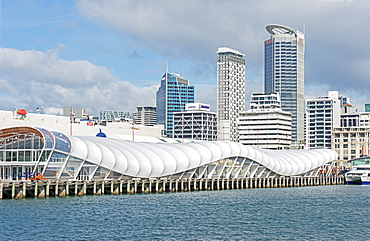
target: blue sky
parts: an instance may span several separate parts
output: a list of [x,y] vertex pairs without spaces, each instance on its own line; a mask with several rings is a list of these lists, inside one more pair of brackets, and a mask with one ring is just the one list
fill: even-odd
[[[44,0],[40,1],[15,1],[2,1],[1,47],[18,49],[19,50],[35,50],[45,52],[52,49],[58,50],[58,55],[61,59],[73,61],[74,60],[87,60],[95,65],[105,66],[110,69],[115,76],[122,80],[134,81],[138,86],[143,86],[157,83],[161,76],[155,76],[155,74],[161,75],[166,67],[166,58],[157,55],[152,51],[144,46],[137,45],[123,35],[115,31],[110,26],[105,27],[88,20],[80,16],[73,1],[51,1]],[[148,76],[151,76],[153,82],[148,82]],[[139,54],[145,52],[145,58]],[[153,63],[161,67],[155,66],[152,67]]]
[[0,109],[5,110],[24,108],[33,113],[38,106],[43,112],[52,114],[61,113],[63,106],[86,109],[89,114],[96,115],[102,110],[135,111],[135,107],[141,105],[155,105],[155,93],[168,62],[170,72],[184,74],[196,88],[196,100],[210,104],[216,112],[216,48],[225,46],[237,49],[246,55],[246,83],[247,103],[251,93],[263,91],[263,41],[269,38],[264,26],[275,23],[285,25],[301,31],[306,30],[305,91],[306,98],[325,96],[329,90],[338,90],[341,95],[349,96],[352,103],[362,110],[365,103],[370,103],[370,46],[366,43],[370,39],[369,24],[370,1],[310,0],[295,1],[291,0],[259,0],[208,1],[194,0],[184,1],[162,0],[155,1],[99,0],[53,1],[47,0],[1,0],[0,5]]

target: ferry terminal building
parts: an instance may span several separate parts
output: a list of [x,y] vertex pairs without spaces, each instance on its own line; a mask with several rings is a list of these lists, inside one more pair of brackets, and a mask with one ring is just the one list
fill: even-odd
[[291,176],[316,176],[333,161],[337,159],[337,153],[332,150],[323,149],[303,150],[274,150],[260,149],[228,141],[204,141],[181,143],[169,143],[159,139],[157,143],[143,141],[139,142],[120,139],[118,135],[113,138],[107,138],[102,135],[92,136],[70,136],[56,131],[26,126],[20,126],[0,129],[0,181],[18,180],[22,178],[22,173],[41,173],[46,179],[57,180],[120,180],[137,178],[144,179],[198,179],[243,178]]

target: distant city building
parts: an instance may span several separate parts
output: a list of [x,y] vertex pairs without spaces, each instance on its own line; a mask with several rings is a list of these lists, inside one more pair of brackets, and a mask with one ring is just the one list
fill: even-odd
[[295,31],[288,27],[280,25],[269,25],[265,28],[270,35],[271,33],[271,38],[265,41],[265,84],[264,88],[266,94],[276,92],[280,93],[282,110],[287,111],[292,113],[292,141],[295,142],[304,140],[304,55],[305,51],[304,34],[299,31]]
[[245,55],[236,50],[225,47],[218,48],[217,55],[218,55],[217,66],[217,104],[218,126],[218,136],[219,140],[228,140],[238,142],[238,133],[237,120],[239,116],[239,113],[245,110]]
[[[346,112],[342,112],[340,122],[340,127],[370,127],[370,112],[357,112],[357,108],[353,106],[351,112],[346,109],[347,111]],[[344,109],[343,107],[342,110]]]
[[104,111],[100,111],[100,120],[103,120],[109,122],[113,122],[118,121],[118,122],[124,119],[132,119],[132,114],[129,112],[122,111],[108,110],[102,110]]
[[370,149],[370,112],[359,112],[357,107],[352,105],[349,98],[340,96],[341,104],[340,127],[333,129],[332,138],[332,147],[338,154],[338,165],[343,166],[349,166],[346,161],[361,157],[361,155],[370,155],[369,151]]
[[[81,119],[88,118],[89,115],[86,112],[85,114],[85,109],[81,108],[74,108],[74,109],[71,107],[63,107],[63,116],[73,117],[73,119]],[[40,113],[39,111],[38,113]]]
[[345,128],[342,127],[338,128],[334,128],[332,136],[333,136],[333,148],[338,154],[338,159],[342,166],[347,166],[346,161],[353,159],[358,158],[362,155],[370,155],[370,129],[362,127],[355,127]]
[[332,134],[333,128],[340,127],[340,101],[338,98],[338,91],[329,91],[327,97],[320,97],[316,99],[306,99],[306,111],[307,145],[308,149],[312,149],[323,148],[331,149],[332,139]]
[[338,98],[340,101],[340,106],[342,107],[346,105],[350,104],[350,98],[346,96],[341,96]]
[[365,104],[365,112],[370,112],[370,104]]
[[248,111],[240,113],[238,124],[239,132],[239,142],[242,144],[267,149],[281,150],[282,149],[289,149],[291,142],[292,124],[291,113],[284,111],[280,108],[280,97],[278,93],[264,94],[255,93],[251,97],[250,108]]
[[74,117],[79,119],[86,118],[88,116],[85,112],[85,109],[81,108],[75,108],[74,111]]
[[349,103],[344,103],[346,104],[341,105],[341,114],[349,114],[358,113],[358,111],[357,107],[354,106]]
[[73,116],[73,111],[72,107],[65,106],[67,107],[63,107],[63,116],[69,116],[67,117]]
[[156,119],[156,123],[160,125],[164,125],[165,127],[167,137],[173,137],[173,112],[180,112],[185,110],[185,105],[189,103],[194,103],[194,86],[189,85],[189,80],[186,79],[175,73],[170,73],[166,72],[163,76],[161,80],[161,85],[156,93],[156,108],[157,112]]
[[138,124],[146,126],[152,126],[156,125],[156,107],[148,106],[139,106],[141,107],[136,107],[137,111],[135,114],[135,124]]
[[174,138],[179,139],[187,139],[200,140],[217,141],[217,117],[216,113],[210,111],[210,105],[206,104],[198,103],[190,103],[186,105],[186,111],[180,112],[174,112]]

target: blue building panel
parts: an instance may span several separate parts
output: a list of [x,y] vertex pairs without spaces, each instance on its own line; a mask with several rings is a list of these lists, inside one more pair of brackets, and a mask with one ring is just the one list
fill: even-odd
[[194,90],[194,86],[189,85],[189,81],[179,75],[171,73],[166,72],[162,78],[161,85],[158,90],[156,94],[157,120],[156,118],[157,123],[165,126],[166,133],[167,137],[173,137],[173,112],[185,111],[185,105],[189,103],[195,103]]

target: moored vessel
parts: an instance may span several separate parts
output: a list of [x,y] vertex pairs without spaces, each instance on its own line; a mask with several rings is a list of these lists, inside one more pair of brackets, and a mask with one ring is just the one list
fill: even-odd
[[[370,173],[370,165],[361,165],[357,166],[354,166],[351,171],[347,172],[345,175],[346,183],[349,184],[363,184],[362,180],[362,176],[366,176],[367,177]],[[370,183],[370,175],[369,178],[369,185]]]
[[[363,184],[362,180],[362,176],[364,176],[364,181],[369,182],[370,185],[370,176],[368,176],[370,173],[370,157],[366,155],[362,155],[358,158],[353,159],[349,161],[347,161],[351,164],[352,168],[349,172],[345,173],[345,179],[347,184]],[[362,153],[365,153],[364,149]]]
[[363,185],[370,185],[370,172],[366,172],[368,173],[364,173],[361,177],[362,186]]

